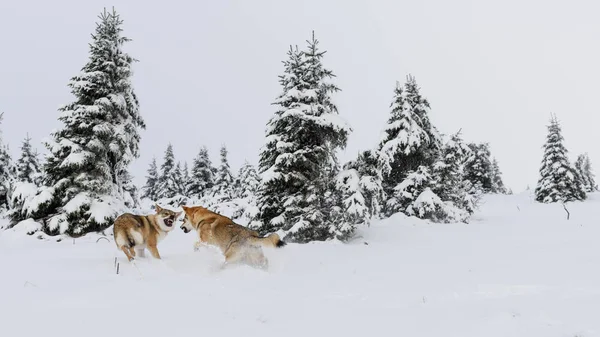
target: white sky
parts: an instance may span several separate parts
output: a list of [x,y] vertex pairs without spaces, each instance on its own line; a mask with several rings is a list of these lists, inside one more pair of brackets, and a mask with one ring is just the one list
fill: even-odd
[[335,96],[341,114],[354,129],[341,160],[351,159],[361,150],[375,146],[388,116],[395,82],[412,72],[432,106],[432,121],[445,134],[462,128],[465,140],[489,142],[503,172],[505,183],[517,192],[536,183],[549,114],[557,113],[571,156],[587,151],[600,173],[600,136],[595,132],[599,122],[600,50],[598,46],[600,2],[594,1],[464,1],[318,1],[174,1],[155,3],[136,1],[0,1],[0,111],[6,112],[2,132],[16,158],[21,141],[28,132],[42,151],[41,141],[57,126],[58,107],[73,100],[66,83],[87,61],[88,45],[99,12],[114,5],[124,20],[125,35],[133,39],[125,50],[141,61],[134,65],[134,85],[147,126],[141,143],[142,155],[131,170],[140,185],[152,155],[161,158],[168,142],[172,141],[177,159],[191,161],[201,145],[207,145],[215,163],[221,143],[228,144],[232,168],[236,170],[246,158],[255,164],[264,139],[264,127],[276,108],[270,104],[281,91],[277,79],[290,44],[304,46],[313,29],[327,52],[324,62],[337,75],[336,84],[343,90]]

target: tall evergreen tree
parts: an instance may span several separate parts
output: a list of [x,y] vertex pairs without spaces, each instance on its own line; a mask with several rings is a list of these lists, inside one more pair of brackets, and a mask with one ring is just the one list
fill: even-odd
[[30,210],[32,215],[43,223],[43,229],[50,234],[64,233],[75,236],[104,229],[110,225],[128,198],[123,183],[129,181],[128,167],[132,160],[139,156],[139,132],[145,125],[139,112],[138,101],[131,84],[131,63],[135,60],[122,51],[122,47],[129,39],[122,36],[122,21],[115,11],[109,12],[105,10],[99,17],[100,21],[90,44],[90,57],[80,74],[72,78],[69,85],[76,100],[61,108],[60,120],[64,126],[53,134],[53,140],[45,144],[50,152],[44,168],[46,175],[45,187],[41,189],[40,196]]
[[188,189],[188,193],[191,197],[202,198],[214,185],[214,170],[208,154],[208,151],[206,147],[202,147],[193,162],[192,170],[190,178],[190,183]]
[[313,39],[308,41],[308,48],[304,53],[291,48],[288,54],[289,59],[284,62],[285,70],[279,81],[284,90],[274,103],[278,107],[274,117],[268,122],[266,143],[261,152],[259,167],[262,179],[258,200],[259,213],[256,221],[250,225],[263,233],[282,230],[286,233],[286,241],[307,242],[313,240],[324,240],[333,236],[332,228],[337,220],[334,211],[339,208],[335,177],[338,170],[336,150],[345,147],[347,136],[351,130],[339,116],[337,108],[330,95],[340,90],[329,80],[334,77],[332,72],[324,67],[322,62],[325,52],[318,49],[318,42],[313,35]]
[[225,145],[222,145],[220,152],[220,164],[218,168],[216,180],[213,189],[213,196],[216,198],[217,202],[222,202],[231,201],[234,196],[234,178],[231,172],[230,166],[227,159],[228,152]]
[[31,145],[31,139],[28,135],[23,142],[21,148],[21,155],[16,164],[17,176],[17,181],[31,183],[38,185],[41,183],[41,173],[39,160],[37,151],[34,150]]
[[146,183],[142,189],[142,197],[147,198],[153,201],[157,201],[159,198],[159,188],[158,184],[159,180],[159,175],[156,160],[156,158],[153,158],[148,169],[146,179]]
[[392,111],[384,132],[384,136],[379,145],[380,158],[383,171],[384,187],[389,199],[385,206],[387,215],[403,210],[395,195],[396,188],[411,172],[415,172],[422,166],[426,168],[431,167],[438,157],[441,146],[441,138],[437,130],[431,123],[428,116],[430,108],[429,102],[420,94],[420,90],[414,77],[409,75],[403,88],[398,82],[395,89],[393,101],[391,105]]
[[540,175],[535,192],[535,197],[536,201],[545,203],[558,202],[566,202],[585,199],[586,195],[584,187],[582,183],[577,177],[577,173],[570,163],[567,156],[568,152],[563,143],[564,139],[561,133],[561,128],[557,119],[553,117],[550,122],[546,143],[544,146],[544,154],[540,170]]
[[591,164],[589,157],[587,153],[586,153],[578,156],[578,157],[575,163],[575,168],[578,173],[583,184],[586,192],[594,192],[598,190],[598,186],[596,184],[595,180],[595,176],[592,169]]
[[175,158],[172,144],[169,143],[165,152],[163,162],[161,166],[161,173],[158,182],[158,198],[171,198],[177,195],[179,190],[176,174],[175,162]]

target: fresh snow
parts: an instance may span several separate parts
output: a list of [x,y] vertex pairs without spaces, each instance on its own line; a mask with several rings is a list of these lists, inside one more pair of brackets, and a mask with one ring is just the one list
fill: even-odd
[[88,194],[89,193],[83,192],[81,192],[71,199],[68,203],[63,206],[63,210],[68,213],[72,213],[78,211],[81,207],[85,205],[89,205],[91,203],[91,199]]
[[[164,264],[150,258],[137,260],[143,279],[111,242],[91,234],[76,240],[42,235],[25,235],[35,224],[27,221],[10,230],[0,232],[0,303],[1,331],[8,336],[60,335],[67,336],[252,336],[372,336],[551,337],[600,336],[600,259],[598,213],[600,193],[592,193],[586,202],[568,203],[569,221],[561,204],[534,203],[532,194],[486,196],[481,207],[468,224],[434,224],[399,214],[359,229],[358,238],[345,245],[335,241],[288,245],[280,249],[265,249],[271,265],[267,272],[245,266],[219,270],[223,257],[210,246],[193,252],[194,235],[181,232],[178,227],[159,245]],[[115,274],[115,256],[119,264],[120,274]]]

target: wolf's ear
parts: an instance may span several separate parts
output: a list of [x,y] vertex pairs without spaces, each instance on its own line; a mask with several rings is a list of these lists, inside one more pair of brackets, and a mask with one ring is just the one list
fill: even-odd
[[187,213],[189,209],[190,208],[184,205],[182,205],[183,212]]
[[155,204],[155,210],[158,214],[161,210],[162,212],[162,208],[157,204]]

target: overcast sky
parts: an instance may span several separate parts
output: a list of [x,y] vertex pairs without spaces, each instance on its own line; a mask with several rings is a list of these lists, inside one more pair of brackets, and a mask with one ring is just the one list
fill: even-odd
[[387,119],[395,82],[413,74],[432,107],[432,120],[442,133],[452,133],[462,128],[466,141],[488,142],[501,167],[506,184],[517,192],[536,183],[550,113],[558,115],[571,157],[587,151],[600,173],[599,125],[600,59],[600,2],[594,1],[503,0],[499,1],[320,1],[174,1],[155,3],[136,1],[0,1],[0,111],[6,112],[1,131],[15,158],[22,139],[29,133],[40,151],[42,139],[59,126],[57,108],[73,100],[66,83],[87,62],[89,39],[102,8],[114,6],[124,20],[124,35],[132,39],[125,50],[140,61],[134,65],[134,86],[148,130],[142,133],[141,156],[131,169],[140,185],[151,157],[161,158],[169,141],[173,144],[177,159],[191,161],[202,144],[208,146],[213,161],[218,161],[218,150],[222,142],[229,147],[231,168],[237,170],[246,158],[255,164],[264,141],[265,124],[276,109],[271,104],[280,92],[278,78],[290,43],[304,47],[313,29],[327,53],[323,63],[337,75],[335,83],[343,90],[335,96],[340,113],[354,129],[340,158],[345,161],[376,144]]

